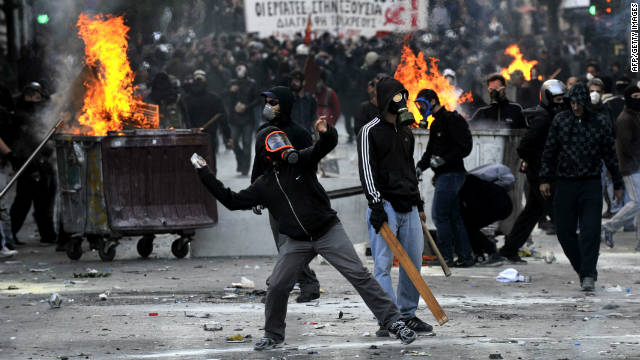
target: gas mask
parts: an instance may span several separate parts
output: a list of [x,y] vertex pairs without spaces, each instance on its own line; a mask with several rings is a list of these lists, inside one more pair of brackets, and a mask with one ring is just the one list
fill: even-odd
[[[417,106],[419,110],[421,115],[423,116],[423,120],[427,121],[426,120],[431,113],[431,102],[426,99],[422,97],[415,99],[416,106]],[[419,103],[423,104],[422,107],[417,104]]]
[[397,120],[399,125],[410,125],[416,121],[412,114],[408,111],[407,104],[408,93],[405,91],[398,93],[393,96],[388,108],[388,111],[393,114],[397,114],[398,116]]
[[595,91],[591,91],[590,94],[590,99],[592,104],[595,105],[599,104],[601,100],[601,97],[599,92]]
[[505,87],[500,87],[499,89],[495,89],[491,88],[489,93],[491,101],[491,103],[496,103],[500,101],[503,97],[501,91]]
[[267,152],[266,156],[268,160],[280,159],[289,164],[294,164],[298,162],[299,158],[299,152],[294,149],[287,136],[283,131],[273,131],[266,136],[265,141],[265,147]]

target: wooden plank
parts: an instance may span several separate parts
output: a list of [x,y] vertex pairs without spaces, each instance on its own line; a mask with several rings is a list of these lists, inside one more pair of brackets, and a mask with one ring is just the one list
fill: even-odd
[[404,249],[398,241],[386,222],[381,227],[380,232],[402,267],[405,271],[418,291],[421,295],[430,310],[440,325],[442,325],[448,321],[448,317],[446,315],[419,272],[414,265]]
[[425,223],[426,222],[421,221],[423,231],[427,237],[429,244],[437,259],[444,272],[445,276],[448,277],[452,274],[449,268],[441,254]]

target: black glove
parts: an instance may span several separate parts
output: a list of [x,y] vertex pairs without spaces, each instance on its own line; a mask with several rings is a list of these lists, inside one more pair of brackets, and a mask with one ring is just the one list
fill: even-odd
[[433,155],[430,160],[430,165],[432,169],[435,169],[445,164],[446,161],[442,157],[435,155]]
[[369,222],[371,226],[375,229],[376,233],[379,233],[381,227],[388,219],[388,217],[382,202],[370,205],[371,212],[369,218]]
[[422,175],[423,169],[422,169],[418,166],[416,166],[416,176],[418,181],[422,181]]

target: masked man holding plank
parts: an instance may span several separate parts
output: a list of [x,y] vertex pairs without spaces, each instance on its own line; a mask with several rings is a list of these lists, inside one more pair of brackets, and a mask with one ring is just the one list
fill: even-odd
[[[413,331],[430,332],[433,327],[415,316],[420,294],[403,268],[400,269],[397,296],[393,288],[390,273],[393,262],[394,255],[379,230],[386,221],[418,271],[421,269],[424,240],[421,219],[426,220],[420,196],[413,158],[414,142],[413,135],[409,127],[415,120],[407,108],[408,92],[399,81],[392,78],[383,78],[376,85],[377,102],[381,117],[375,117],[360,129],[358,136],[358,150],[360,179],[369,204],[367,219],[369,226],[369,236],[374,264],[374,276],[399,307],[405,322]],[[383,323],[376,336],[388,336]]]

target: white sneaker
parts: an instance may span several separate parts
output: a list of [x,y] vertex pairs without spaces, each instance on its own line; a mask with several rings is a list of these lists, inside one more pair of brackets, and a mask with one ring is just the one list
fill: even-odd
[[16,250],[11,250],[5,247],[2,247],[2,249],[0,249],[0,257],[11,257],[18,254],[18,251]]

